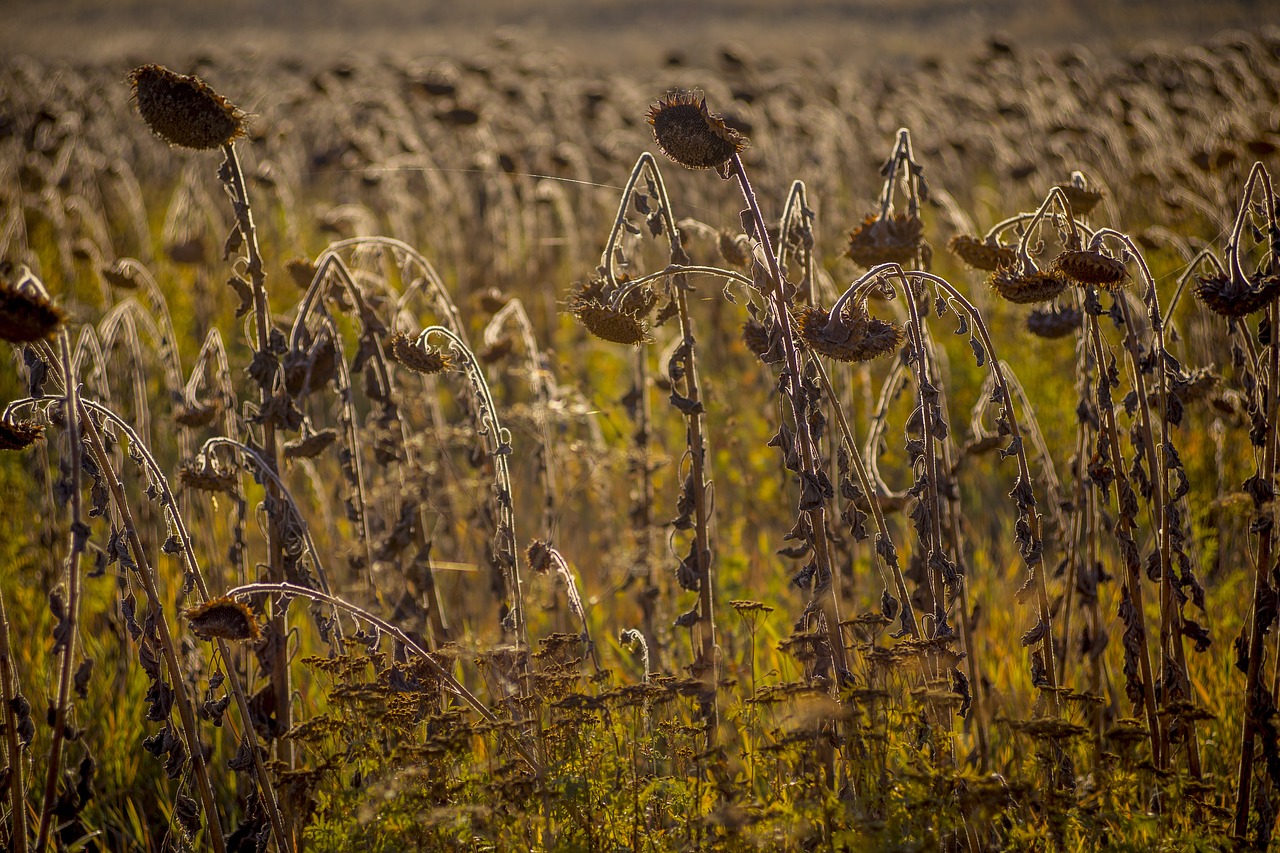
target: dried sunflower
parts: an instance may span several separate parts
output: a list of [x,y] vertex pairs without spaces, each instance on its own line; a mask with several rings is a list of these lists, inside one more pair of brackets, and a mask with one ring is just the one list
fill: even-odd
[[63,312],[38,293],[33,287],[23,285],[32,278],[26,267],[13,265],[6,262],[0,265],[0,339],[13,343],[27,343],[51,338],[65,318]]
[[690,169],[715,169],[723,171],[731,159],[747,147],[748,140],[724,122],[723,118],[708,111],[705,98],[696,93],[682,90],[673,90],[649,107],[647,118],[660,149],[670,159]]
[[812,350],[835,360],[849,362],[863,362],[894,352],[900,345],[904,336],[903,328],[895,323],[870,317],[864,304],[854,306],[846,306],[837,321],[832,322],[830,313],[820,308],[808,307],[800,309],[797,316],[800,336]]
[[1073,215],[1082,216],[1089,214],[1103,198],[1103,193],[1070,183],[1056,185],[1064,194],[1071,208]]
[[0,420],[0,450],[21,450],[30,446],[42,435],[44,427],[32,421],[21,421],[11,422],[4,420]]
[[452,358],[446,353],[434,347],[420,346],[402,332],[396,332],[391,336],[387,350],[390,358],[405,367],[416,372],[429,375],[438,374],[454,367]]
[[895,213],[882,218],[868,215],[863,223],[849,233],[849,243],[844,254],[854,262],[869,269],[882,263],[897,263],[904,266],[912,264],[923,245],[923,223],[917,215]]
[[224,596],[209,601],[185,611],[193,633],[198,637],[205,640],[221,639],[259,641],[261,634],[255,618],[247,605],[230,597]]
[[1019,304],[1029,304],[1049,301],[1060,295],[1067,287],[1067,283],[1063,278],[1044,271],[1021,272],[1014,267],[1002,267],[992,274],[989,284],[1000,296],[1008,301]]
[[1028,331],[1037,336],[1048,339],[1057,339],[1068,335],[1081,327],[1082,313],[1074,306],[1055,306],[1048,308],[1035,308],[1028,315],[1026,321]]
[[151,131],[171,145],[198,150],[219,148],[244,134],[244,114],[196,76],[179,74],[159,65],[149,64],[134,69],[129,75],[139,112]]
[[1002,244],[993,239],[984,240],[978,237],[963,234],[952,237],[948,243],[949,250],[970,267],[987,271],[995,271],[1002,266],[1012,266],[1016,260],[1016,253],[1013,247]]
[[182,487],[213,493],[219,492],[235,496],[239,485],[239,477],[236,471],[224,471],[206,461],[202,464],[194,463],[184,463],[179,470],[179,481]]
[[628,345],[640,345],[648,340],[648,326],[642,318],[654,305],[656,297],[651,288],[642,288],[646,293],[633,291],[626,296],[619,307],[613,307],[603,280],[595,279],[579,286],[570,302],[569,310],[593,335],[607,341]]
[[1059,254],[1053,264],[1057,271],[1076,282],[1087,285],[1097,285],[1109,290],[1115,288],[1128,277],[1124,262],[1096,251],[1086,250],[1066,250]]
[[1280,276],[1270,275],[1260,277],[1255,281],[1223,274],[1216,274],[1199,278],[1195,291],[1196,296],[1213,312],[1228,318],[1241,318],[1261,310],[1280,294]]
[[307,430],[303,436],[286,442],[283,446],[283,454],[286,459],[307,459],[316,457],[330,446],[337,438],[337,432],[333,429],[326,429],[314,432]]

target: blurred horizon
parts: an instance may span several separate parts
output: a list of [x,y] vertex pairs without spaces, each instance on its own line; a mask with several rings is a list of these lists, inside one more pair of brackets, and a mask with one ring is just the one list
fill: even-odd
[[660,0],[629,6],[606,0],[544,0],[536,5],[510,0],[486,0],[464,4],[394,0],[317,0],[297,5],[271,0],[231,0],[217,4],[147,0],[63,0],[57,3],[4,3],[6,22],[0,25],[0,51],[50,61],[93,62],[140,60],[179,64],[213,52],[289,58],[360,55],[399,59],[487,52],[507,43],[524,52],[546,52],[571,65],[633,71],[655,68],[677,59],[692,64],[713,64],[728,45],[762,62],[807,58],[837,66],[860,66],[971,58],[985,53],[994,39],[1020,50],[1052,50],[1074,45],[1099,53],[1114,53],[1161,44],[1170,48],[1205,42],[1225,29],[1257,30],[1280,23],[1280,3],[1231,0],[1211,5],[1187,0],[1123,2],[1096,0],[1050,0],[1037,4],[1008,0],[974,3],[963,0],[806,0],[783,7],[769,0],[693,3]]

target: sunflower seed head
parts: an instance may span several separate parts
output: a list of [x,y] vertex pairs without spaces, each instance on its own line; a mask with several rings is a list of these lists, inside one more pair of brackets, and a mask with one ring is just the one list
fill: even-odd
[[152,132],[171,145],[198,150],[214,149],[230,143],[244,134],[244,114],[196,76],[179,74],[159,65],[149,64],[134,69],[129,76],[139,113]]

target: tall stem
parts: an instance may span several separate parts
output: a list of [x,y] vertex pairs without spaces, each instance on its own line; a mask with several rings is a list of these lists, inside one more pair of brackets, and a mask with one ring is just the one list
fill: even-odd
[[[231,199],[236,222],[243,241],[252,290],[257,338],[257,352],[265,357],[270,349],[271,313],[265,282],[265,270],[256,235],[256,230],[241,165],[233,142],[223,145],[224,163],[219,175]],[[288,730],[292,725],[292,693],[288,646],[288,631],[285,614],[273,614],[270,623],[271,634],[279,641],[273,643],[270,675],[276,702],[277,717],[282,730]],[[283,544],[281,535],[274,520],[269,520],[267,526],[268,552],[268,573],[271,581],[280,582],[284,580]],[[280,463],[275,426],[269,422],[263,424],[263,454],[273,474],[279,471]],[[293,746],[289,739],[278,738],[275,742],[278,758],[291,769],[294,763]],[[265,408],[273,393],[271,381],[260,386],[260,403]],[[275,487],[269,484],[265,487],[270,498],[278,498]]]
[[[1127,584],[1134,607],[1138,638],[1138,657],[1143,686],[1143,700],[1151,742],[1153,763],[1160,767],[1160,730],[1162,722],[1157,712],[1145,617],[1144,598],[1140,568],[1133,560],[1125,559]],[[1109,448],[1114,475],[1118,484],[1131,491],[1124,468],[1114,411],[1108,390],[1106,398],[1098,393],[1098,407]],[[1105,383],[1110,382],[1107,354],[1095,316],[1086,310],[1087,331],[1093,348],[1100,391]],[[1116,524],[1116,536],[1132,536],[1133,523],[1121,505],[1123,497],[1118,493],[1117,504],[1121,512]]]
[[[1258,719],[1259,710],[1264,704],[1262,676],[1264,638],[1271,624],[1262,618],[1268,611],[1267,599],[1276,594],[1267,577],[1272,568],[1273,524],[1261,525],[1255,571],[1245,690],[1245,710],[1238,775],[1234,833],[1238,839],[1246,839],[1251,796],[1255,739],[1259,723]],[[1265,419],[1268,427],[1260,474],[1265,488],[1270,492],[1274,487],[1277,460],[1276,452],[1277,382],[1280,378],[1280,348],[1274,338],[1268,346]],[[1273,300],[1268,310],[1273,337],[1280,315],[1280,300]],[[1258,508],[1260,517],[1265,510]]]
[[[796,438],[799,447],[803,470],[814,476],[817,471],[817,457],[806,413],[809,402],[803,400],[801,365],[794,337],[790,312],[783,278],[769,238],[767,225],[739,155],[735,153],[728,164],[731,173],[737,180],[767,262],[772,289],[771,298],[775,316],[781,330],[786,372],[781,384],[784,394],[790,399],[795,420]],[[836,686],[849,669],[839,619],[840,579],[831,562],[824,506],[806,510],[813,533],[813,544],[817,566],[814,583],[820,583],[823,578],[829,578],[829,588],[823,602],[823,613],[837,677],[832,681]]]
[[68,446],[71,507],[68,568],[68,597],[65,603],[64,623],[58,628],[65,631],[59,665],[57,698],[55,707],[51,742],[35,850],[39,853],[44,850],[48,841],[59,779],[74,664],[79,611],[81,578],[79,564],[90,531],[82,517],[82,498],[80,484],[82,448],[80,432],[78,382],[73,373],[68,333],[64,330],[58,335],[65,387],[64,408]]
[[16,698],[19,694],[15,668],[11,656],[9,624],[2,594],[0,594],[0,698],[5,703],[0,710],[4,716],[7,759],[10,773],[8,785],[11,809],[11,842],[15,853],[27,853],[28,849],[26,803],[23,768],[22,747],[19,740],[17,720],[14,711]]

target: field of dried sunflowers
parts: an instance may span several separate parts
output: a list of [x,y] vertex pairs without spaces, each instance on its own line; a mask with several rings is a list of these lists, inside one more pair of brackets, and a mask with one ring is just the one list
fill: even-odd
[[182,69],[58,65],[11,57],[0,64],[0,333],[12,358],[0,374],[0,536],[1,844],[12,850],[1177,850],[1268,849],[1280,803],[1279,579],[1274,533],[1280,375],[1280,214],[1271,177],[1280,147],[1280,34],[1232,32],[1180,53],[1024,55],[998,41],[983,57],[851,77],[818,61],[777,67],[727,49],[714,69],[671,64],[655,86],[510,51],[464,60],[288,62],[209,55]]

